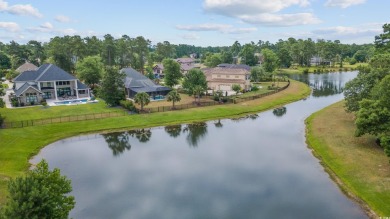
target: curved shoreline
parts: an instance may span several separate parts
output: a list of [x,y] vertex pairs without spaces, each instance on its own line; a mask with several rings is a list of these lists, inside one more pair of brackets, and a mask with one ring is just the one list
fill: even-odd
[[179,111],[173,111],[160,113],[135,115],[130,116],[102,119],[98,121],[86,121],[63,123],[14,129],[4,129],[0,130],[0,137],[1,141],[0,152],[0,183],[0,204],[5,201],[7,182],[10,178],[23,175],[30,165],[29,160],[43,148],[49,144],[68,137],[92,133],[97,133],[118,131],[141,128],[145,128],[210,120],[237,117],[244,115],[265,111],[282,105],[300,100],[310,95],[311,90],[306,84],[292,80],[289,88],[275,94],[254,100],[232,105],[226,105],[197,108]]
[[[368,136],[358,138],[354,136],[354,125],[352,115],[345,112],[343,106],[343,100],[314,113],[305,120],[306,130],[306,140],[308,148],[311,150],[313,155],[319,159],[320,163],[333,181],[337,184],[341,191],[358,204],[366,213],[369,218],[379,218],[379,215],[384,216],[388,216],[389,210],[388,211],[389,204],[383,204],[390,199],[389,191],[380,197],[376,194],[386,192],[373,187],[380,187],[377,185],[383,183],[380,179],[384,180],[376,169],[383,164],[385,171],[384,175],[390,174],[390,167],[388,163],[388,159],[381,148],[376,147],[373,138]],[[334,136],[332,139],[329,138],[330,134]],[[363,154],[367,156],[364,158],[360,157]]]

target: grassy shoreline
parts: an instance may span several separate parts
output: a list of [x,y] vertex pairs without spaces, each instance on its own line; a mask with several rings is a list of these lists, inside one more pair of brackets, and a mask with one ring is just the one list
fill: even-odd
[[374,136],[353,137],[355,129],[353,115],[345,112],[343,106],[344,102],[342,101],[325,108],[313,114],[306,119],[306,140],[314,155],[321,160],[321,163],[332,178],[340,187],[342,191],[358,203],[367,213],[370,218],[378,218],[378,216],[390,216],[390,167],[388,157],[384,154],[383,149],[376,145]]
[[13,129],[4,129],[0,130],[0,137],[1,141],[0,146],[0,204],[5,202],[6,196],[6,187],[8,179],[24,174],[29,167],[29,162],[30,158],[38,153],[44,147],[49,144],[64,138],[91,133],[116,131],[152,127],[193,122],[235,117],[247,114],[260,112],[302,99],[309,95],[311,91],[309,87],[303,83],[295,81],[291,81],[292,83],[287,89],[275,94],[262,98],[237,104],[221,105],[191,109],[179,111],[173,111],[161,113],[145,114],[85,121],[64,123]]

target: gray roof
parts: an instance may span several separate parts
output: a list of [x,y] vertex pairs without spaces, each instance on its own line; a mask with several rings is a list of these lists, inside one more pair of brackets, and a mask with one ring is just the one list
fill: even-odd
[[13,81],[16,82],[20,82],[35,81],[35,79],[39,76],[39,72],[35,71],[24,71],[24,72],[18,75]]
[[17,68],[16,71],[20,73],[27,71],[34,71],[38,69],[38,67],[31,63],[27,62]]
[[170,90],[170,88],[158,85],[157,85],[151,80],[145,76],[141,73],[131,68],[124,68],[120,71],[126,74],[126,77],[124,83],[125,83],[125,87],[130,89],[138,93],[141,92],[148,92],[159,91]]
[[252,70],[251,69],[251,67],[247,65],[241,64],[235,65],[237,64],[231,64],[223,63],[216,66],[219,67],[225,68],[238,69],[244,69],[248,71]]
[[78,79],[77,82],[77,89],[79,90],[83,90],[88,89],[88,86],[87,86],[79,81]]
[[32,81],[63,81],[76,80],[76,78],[72,75],[63,70],[55,65],[51,64],[45,64],[41,66],[35,71],[26,71],[22,73],[14,79],[15,82]]
[[38,87],[35,85],[31,85],[27,82],[17,90],[15,90],[15,95],[18,96],[19,96],[24,93],[27,89],[31,87],[35,89],[36,91],[37,89],[37,92],[41,93],[43,92],[39,91]]

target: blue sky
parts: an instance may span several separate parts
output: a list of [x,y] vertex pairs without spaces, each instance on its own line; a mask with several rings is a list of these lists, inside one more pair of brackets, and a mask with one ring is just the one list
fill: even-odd
[[333,40],[339,39],[343,43],[372,43],[375,36],[382,32],[382,24],[389,22],[388,10],[390,6],[390,1],[386,0],[138,0],[113,0],[109,1],[101,0],[90,1],[74,0],[59,1],[55,0],[32,0],[28,1],[18,0],[0,0],[0,41],[6,43],[13,40],[23,44],[31,40],[46,41],[55,36],[71,35],[90,36],[94,35],[101,37],[108,33],[117,38],[125,34],[131,37],[143,36],[151,40],[153,45],[163,41],[168,41],[175,44],[187,44],[201,46],[226,46],[231,45],[237,40],[242,44],[252,41],[256,42],[260,40],[273,42],[290,37],[308,39],[306,38]]

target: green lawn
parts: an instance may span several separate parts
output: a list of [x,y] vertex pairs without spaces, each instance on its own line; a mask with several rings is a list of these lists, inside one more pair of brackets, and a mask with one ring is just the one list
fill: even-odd
[[1,84],[1,86],[5,89],[9,88],[8,87],[8,84]]
[[89,114],[107,112],[121,111],[121,108],[107,107],[104,101],[99,100],[99,102],[90,104],[84,104],[65,106],[58,106],[44,107],[40,105],[35,106],[31,107],[21,108],[11,108],[13,109],[5,108],[0,108],[0,114],[6,117],[6,122],[10,121],[14,121],[29,120],[47,118],[56,117],[60,117],[76,115]]
[[[307,142],[314,151],[313,152],[322,162],[327,170],[336,180],[342,189],[346,193],[353,197],[358,197],[357,200],[364,206],[369,205],[365,209],[370,213],[369,209],[373,210],[380,216],[386,217],[390,216],[390,168],[389,159],[384,153],[383,149],[376,145],[374,136],[354,137],[355,126],[353,121],[354,116],[345,112],[343,106],[344,102],[339,102],[311,115],[306,121],[307,127]],[[373,218],[378,218],[374,214]]]
[[[219,105],[208,107],[193,108],[188,110],[172,111],[161,113],[143,114],[103,119],[63,123],[13,129],[0,129],[0,203],[4,203],[6,196],[6,185],[9,178],[15,177],[23,174],[29,168],[29,159],[34,155],[38,153],[41,148],[51,143],[67,137],[94,132],[108,132],[116,130],[126,130],[147,127],[151,127],[185,123],[240,116],[245,114],[249,114],[266,110],[295,101],[299,100],[310,94],[310,88],[306,85],[300,82],[292,81],[291,85],[285,90],[269,96],[251,101],[243,102],[239,104]],[[31,111],[32,114],[38,114],[37,111]],[[30,115],[35,118],[39,115]],[[5,111],[5,117],[9,111]],[[72,105],[67,108],[71,110]]]
[[[254,83],[255,85],[260,86],[258,91],[253,91],[241,94],[241,95],[236,96],[236,98],[242,98],[254,96],[261,94],[268,93],[273,91],[275,90],[269,90],[268,87],[275,83],[273,82],[257,82],[259,83]],[[285,86],[286,84],[287,86],[287,82],[279,82],[279,86],[280,88]],[[278,84],[278,82],[275,82],[276,87]]]

